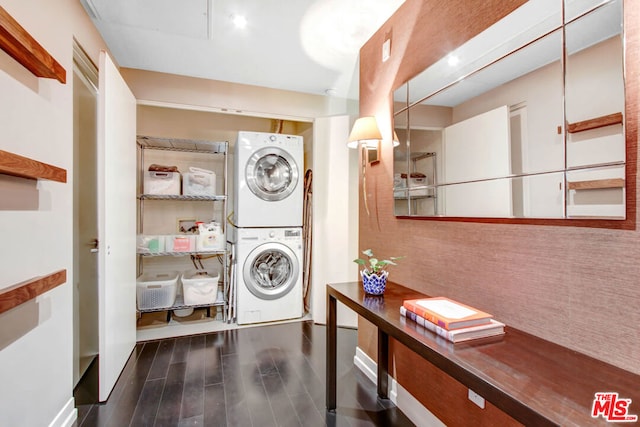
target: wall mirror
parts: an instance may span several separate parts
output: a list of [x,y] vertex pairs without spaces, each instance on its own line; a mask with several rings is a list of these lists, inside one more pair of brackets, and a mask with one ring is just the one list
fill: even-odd
[[597,1],[583,0],[531,0],[410,80],[394,92],[394,129],[400,143],[394,150],[394,200],[396,216],[560,219],[625,219],[625,133],[624,129],[625,97],[623,50],[623,0]]

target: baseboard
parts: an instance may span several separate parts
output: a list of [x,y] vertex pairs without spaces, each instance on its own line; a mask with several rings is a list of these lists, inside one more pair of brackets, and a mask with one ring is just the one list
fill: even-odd
[[[389,394],[390,399],[417,427],[446,427],[446,425],[435,416],[397,382],[393,377],[389,376],[390,389]],[[377,363],[358,347],[356,347],[356,353],[354,357],[354,365],[359,369],[373,382],[377,383]]]
[[75,401],[73,397],[71,397],[56,416],[49,425],[49,427],[72,427],[77,418],[77,410],[75,407]]
[[356,347],[356,353],[354,357],[354,362],[355,366],[359,368],[372,382],[377,383],[377,366],[376,362],[372,359],[363,351],[358,347]]

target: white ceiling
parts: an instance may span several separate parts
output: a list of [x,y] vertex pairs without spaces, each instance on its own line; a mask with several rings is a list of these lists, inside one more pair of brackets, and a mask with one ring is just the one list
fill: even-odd
[[[358,50],[405,0],[81,0],[119,65],[125,67],[316,94],[358,99]],[[243,29],[236,28],[231,20],[240,14],[246,18],[247,26]]]
[[[548,64],[561,59],[563,42],[569,55],[621,33],[622,13],[622,0],[565,0],[565,18],[568,22],[580,17],[567,26],[564,43],[560,29],[562,22],[562,2],[555,0],[530,0],[509,15],[485,30],[409,81],[409,105],[424,99],[423,104],[454,107],[487,91]],[[407,87],[400,87],[394,97],[396,101],[404,102],[407,98]],[[460,62],[452,66],[449,62],[450,57],[456,57]]]

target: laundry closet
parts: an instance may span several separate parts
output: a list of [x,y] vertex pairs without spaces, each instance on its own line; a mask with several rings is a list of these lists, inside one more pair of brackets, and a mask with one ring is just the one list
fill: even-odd
[[[138,200],[138,275],[138,304],[163,304],[167,301],[156,302],[153,298],[174,297],[166,286],[169,281],[176,281],[176,302],[170,310],[139,310],[137,324],[138,341],[164,337],[223,330],[238,327],[237,305],[239,297],[244,299],[239,303],[252,305],[255,318],[242,323],[258,323],[281,319],[275,313],[280,311],[272,295],[265,298],[266,308],[271,314],[261,318],[259,314],[262,304],[253,291],[243,294],[235,286],[240,267],[236,264],[234,243],[241,235],[251,234],[250,240],[279,240],[288,245],[294,239],[297,263],[290,266],[301,280],[303,276],[302,219],[291,224],[278,224],[275,229],[261,227],[237,228],[234,219],[239,215],[234,209],[251,209],[235,200],[237,176],[236,143],[241,130],[247,134],[287,138],[300,142],[297,170],[300,185],[304,183],[304,174],[312,166],[312,151],[313,123],[274,119],[237,114],[143,105],[137,107],[137,132],[144,145],[138,148],[139,179],[138,194],[145,194],[152,183],[148,182],[145,189],[144,177],[157,173],[164,180],[164,171],[177,170],[182,174],[182,189],[177,201],[167,197]],[[197,250],[198,225],[202,231],[203,224],[217,226],[224,237],[224,246],[202,251],[203,255],[189,255]],[[185,172],[187,176],[194,171],[203,175],[207,181],[214,179],[212,197],[185,197]],[[147,139],[171,144],[176,141],[178,146],[193,141],[206,146],[203,150],[150,149],[144,146]],[[304,315],[302,286],[290,293],[285,305],[292,306],[292,298],[298,299],[299,314],[286,317],[299,318]],[[208,299],[209,290],[204,280],[216,281],[219,285],[215,298]],[[198,292],[194,308],[181,304],[185,302],[186,293]],[[155,278],[160,287],[151,285],[150,293],[140,285],[140,280]],[[176,194],[169,181],[159,180],[160,192],[167,190]],[[176,254],[171,248],[185,240],[184,255]],[[205,283],[204,290],[190,288],[190,283]],[[195,272],[200,272],[200,282],[188,282]],[[206,147],[207,143],[223,144],[212,150]],[[302,210],[303,197],[301,190],[297,199]],[[153,238],[161,237],[160,248]],[[244,312],[240,319],[248,319]],[[149,250],[159,253],[141,253]],[[288,271],[288,267],[276,267]]]
[[[233,226],[235,146],[239,131],[302,137],[304,161],[300,161],[299,174],[314,169],[311,231],[321,238],[304,240],[305,254],[313,254],[313,264],[333,268],[300,267],[308,285],[304,292],[304,316],[322,324],[325,318],[325,284],[357,277],[357,266],[350,261],[357,252],[358,206],[357,153],[344,145],[350,129],[350,116],[344,114],[343,106],[335,106],[324,97],[127,69],[118,69],[103,51],[98,69],[79,69],[76,77],[91,84],[73,86],[85,90],[73,95],[80,113],[73,124],[79,127],[77,157],[85,172],[82,182],[97,182],[98,191],[74,191],[74,199],[95,203],[97,211],[79,207],[74,215],[74,227],[78,229],[73,267],[88,267],[89,277],[81,278],[74,295],[74,384],[93,360],[99,360],[100,400],[106,400],[137,342],[241,328],[230,310],[234,307],[233,284],[233,254],[227,245]],[[187,188],[197,194],[186,193],[182,175],[179,188],[173,174],[166,194],[145,194],[145,175],[173,172],[173,167],[181,172],[204,174],[204,184],[187,177]],[[274,274],[285,271],[280,257],[258,259],[255,277],[265,277],[264,263]],[[215,235],[203,251],[198,251],[198,239],[185,233],[202,226]],[[301,240],[298,232],[284,231],[283,235],[267,233],[263,239]],[[191,145],[194,150],[155,150],[156,143],[168,144]],[[178,280],[187,282],[192,304],[185,304],[185,292],[178,296]],[[270,160],[262,164],[261,170],[270,176],[281,170]],[[272,320],[252,312],[247,324],[261,325]],[[342,312],[345,325],[356,326],[355,314]],[[275,319],[282,318],[274,298],[268,306]],[[139,281],[153,291],[138,298]],[[246,311],[263,311],[255,299]],[[89,109],[79,100],[87,98],[93,103]],[[156,297],[165,298],[173,304],[155,302]],[[191,260],[193,246],[196,254],[205,259]],[[88,221],[95,226],[95,230],[81,227]],[[89,63],[78,54],[78,63]],[[166,191],[155,187],[150,193]],[[327,115],[336,109],[339,115]],[[144,301],[140,311],[138,300]]]

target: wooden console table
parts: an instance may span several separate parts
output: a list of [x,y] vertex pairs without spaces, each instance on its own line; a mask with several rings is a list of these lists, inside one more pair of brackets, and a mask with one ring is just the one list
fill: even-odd
[[399,309],[405,299],[425,297],[425,295],[392,282],[388,284],[384,296],[366,296],[359,281],[327,285],[327,337],[326,402],[327,410],[332,411],[336,409],[336,333],[337,329],[336,318],[337,301],[341,302],[378,328],[377,392],[380,398],[387,398],[388,389],[389,337],[393,338],[524,425],[610,425],[601,417],[590,417],[596,392],[617,392],[620,398],[632,399],[628,414],[640,415],[640,376],[507,326],[505,335],[496,339],[491,338],[455,344],[448,342],[400,315]]

